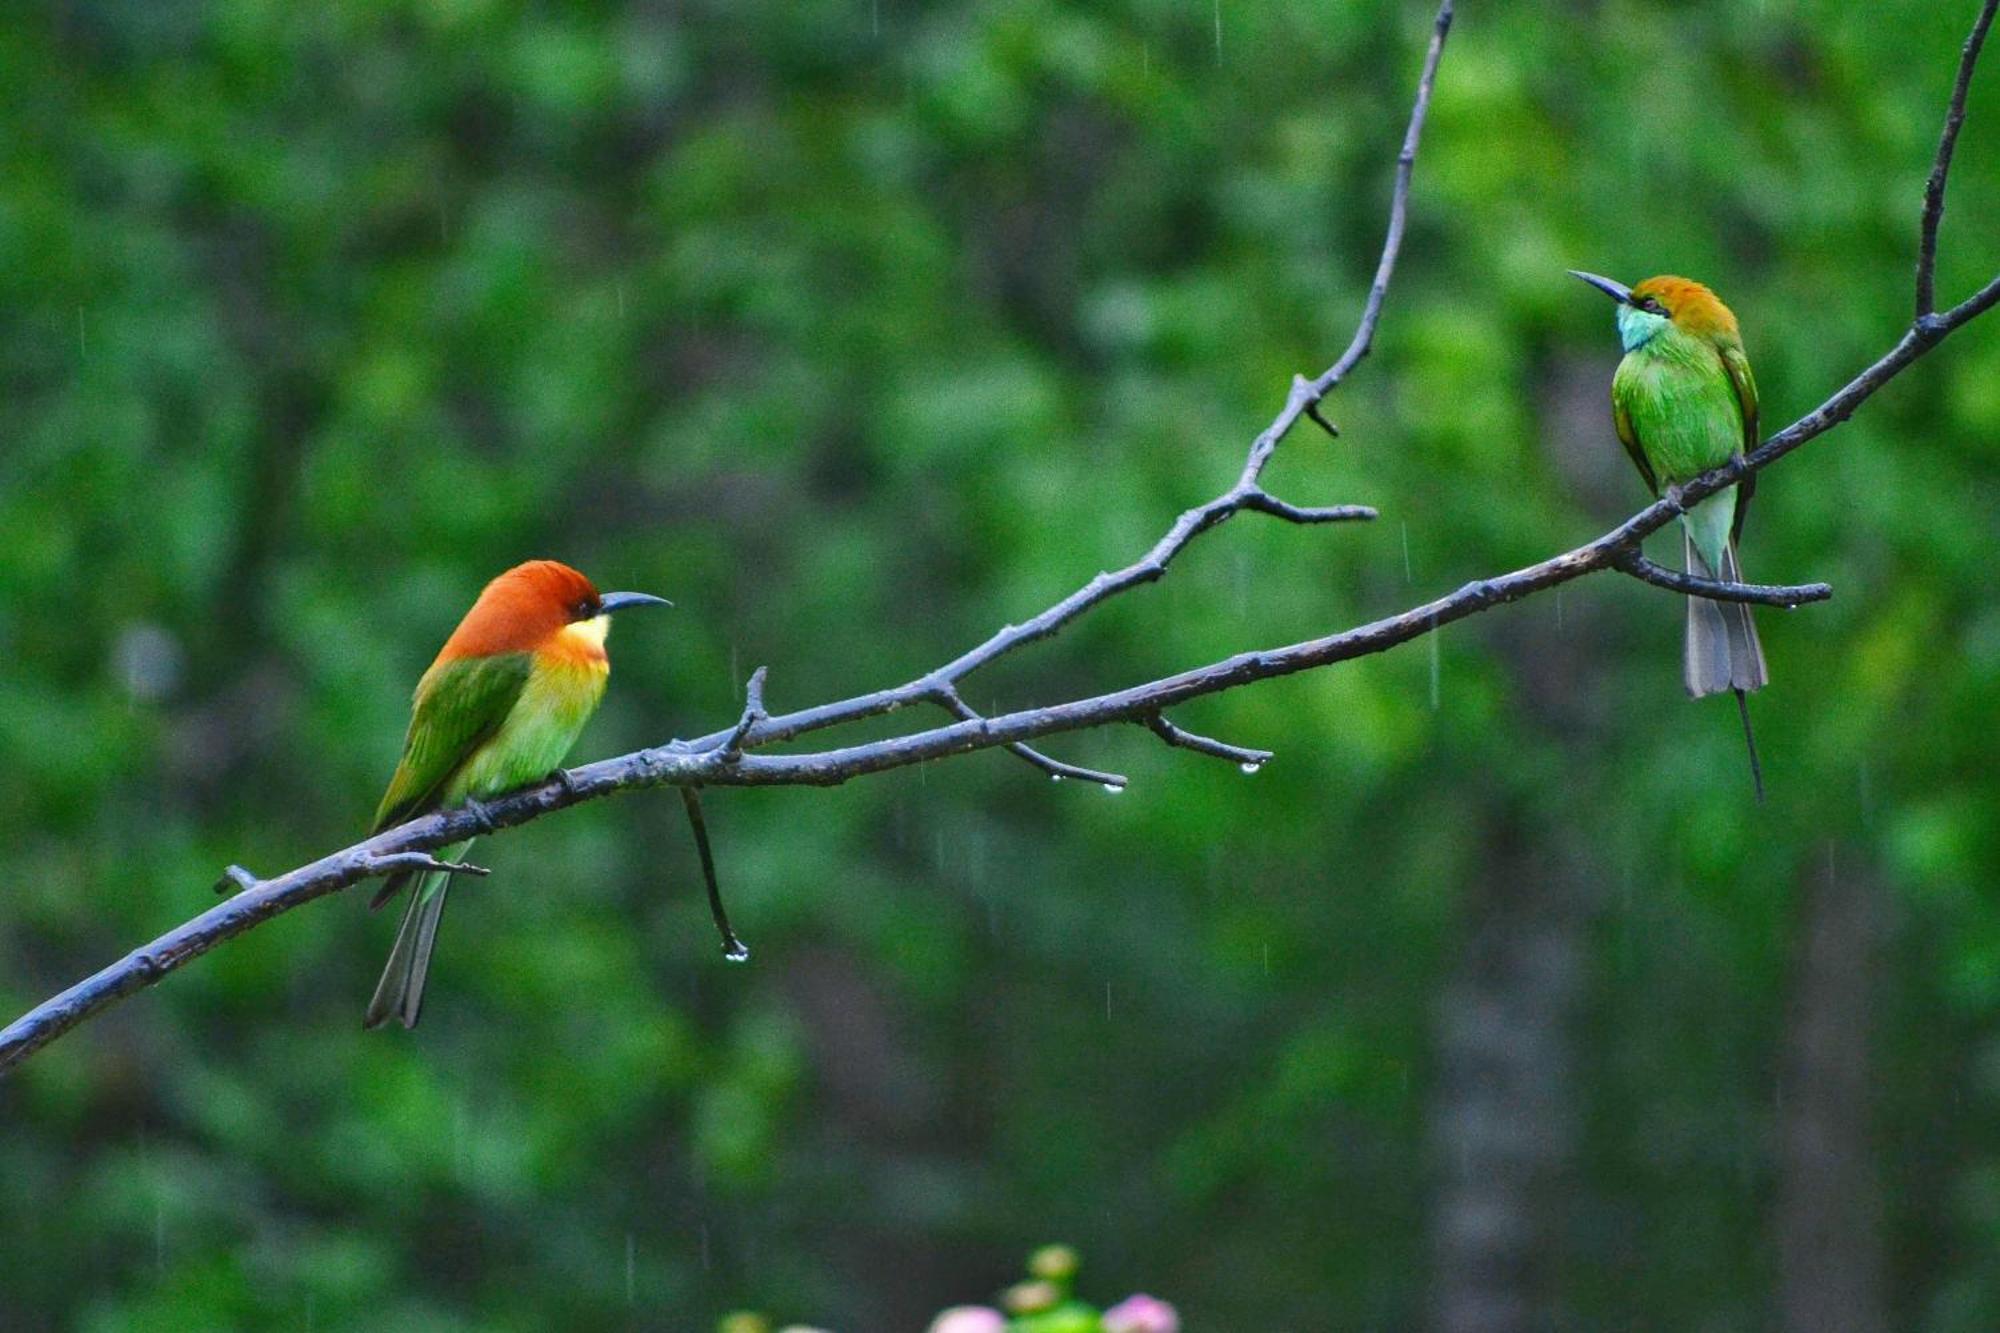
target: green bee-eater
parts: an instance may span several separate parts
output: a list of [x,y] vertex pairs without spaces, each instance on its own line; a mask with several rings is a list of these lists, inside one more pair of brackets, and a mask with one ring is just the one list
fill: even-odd
[[[583,574],[558,562],[538,559],[507,570],[488,584],[419,681],[403,754],[377,812],[375,833],[426,813],[490,797],[547,778],[558,768],[602,698],[609,670],[605,646],[610,613],[632,606],[666,604],[665,599],[631,591],[600,594]],[[374,1027],[393,1017],[409,1028],[418,1022],[430,959],[451,876],[431,870],[391,876],[373,901],[376,907],[415,882],[388,964],[366,1013],[365,1026]],[[467,842],[439,853],[447,861],[463,856]]]
[[[1571,271],[1618,302],[1617,323],[1624,354],[1612,381],[1613,419],[1619,439],[1656,497],[1756,446],[1759,399],[1735,315],[1704,284],[1675,276],[1654,276],[1630,288],[1602,276]],[[1767,669],[1749,604],[1688,596],[1684,683],[1691,698],[1729,690],[1736,694],[1759,800],[1763,792],[1745,696],[1768,682]],[[1686,567],[1690,573],[1727,582],[1743,581],[1736,549],[1754,486],[1754,476],[1698,502],[1682,516]]]

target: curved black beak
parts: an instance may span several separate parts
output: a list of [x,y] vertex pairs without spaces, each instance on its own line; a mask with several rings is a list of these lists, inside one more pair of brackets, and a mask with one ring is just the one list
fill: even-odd
[[664,598],[640,592],[621,591],[602,594],[599,600],[599,614],[607,614],[638,606],[659,605],[671,607],[673,603]]
[[1634,304],[1631,288],[1610,279],[1599,275],[1581,271],[1569,270],[1570,275],[1596,288],[1619,303],[1626,304]]

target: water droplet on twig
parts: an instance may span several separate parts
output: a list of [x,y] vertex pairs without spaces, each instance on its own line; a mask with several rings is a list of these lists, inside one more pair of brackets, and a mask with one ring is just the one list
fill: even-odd
[[1263,765],[1263,761],[1245,761],[1239,765],[1239,771],[1245,775],[1254,775],[1258,773]]

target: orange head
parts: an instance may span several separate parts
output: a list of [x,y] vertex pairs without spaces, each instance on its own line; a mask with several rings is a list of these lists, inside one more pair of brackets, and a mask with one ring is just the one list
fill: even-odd
[[1627,351],[1647,341],[1669,323],[1682,332],[1710,342],[1740,345],[1740,332],[1735,316],[1704,283],[1672,275],[1653,276],[1629,288],[1609,278],[1573,270],[1572,275],[1595,287],[1619,303],[1618,323]]
[[1682,330],[1700,337],[1740,339],[1737,318],[1716,296],[1711,289],[1700,282],[1672,275],[1662,275],[1646,279],[1632,287],[1632,304],[1650,313],[1663,314]]
[[590,580],[577,570],[554,560],[533,560],[513,567],[490,581],[440,651],[438,661],[551,648],[561,637],[592,641],[600,657],[606,615],[636,605],[672,605],[662,598],[634,592],[599,593]]

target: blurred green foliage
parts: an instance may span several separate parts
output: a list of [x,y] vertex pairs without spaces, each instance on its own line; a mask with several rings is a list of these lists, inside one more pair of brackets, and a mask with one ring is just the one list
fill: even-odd
[[[1405,1328],[1425,1312],[1434,1022],[1468,899],[1507,843],[1580,842],[1596,867],[1573,1115],[1582,1136],[1557,1282],[1580,1326],[1763,1327],[1770,1307],[1773,1080],[1799,886],[1830,874],[1870,877],[1893,910],[1877,1013],[1884,1210],[1896,1326],[1968,1331],[2000,1325],[2000,1055],[1990,1017],[2000,994],[1999,604],[1994,587],[2000,323],[1973,326],[1763,483],[1744,550],[1751,578],[1832,580],[1832,604],[1763,620],[1774,684],[1756,703],[1773,799],[1753,807],[1730,709],[1682,702],[1674,599],[1612,577],[1499,611],[1412,648],[1189,707],[1185,724],[1280,753],[1255,779],[1130,730],[1059,739],[1052,751],[1134,777],[1118,801],[991,753],[824,791],[718,793],[709,809],[749,967],[718,960],[676,802],[654,794],[594,805],[481,844],[495,877],[460,889],[418,1033],[363,1033],[358,1019],[395,924],[350,893],[268,923],[60,1042],[0,1086],[0,1280],[10,1329],[706,1327],[737,1306],[851,1331],[916,1328],[944,1302],[994,1290],[1037,1239],[1075,1237],[1105,1290],[1165,1289],[1194,1329]],[[1320,369],[1347,339],[1371,270],[1429,6],[1407,1],[594,3],[47,0],[0,16],[0,880],[0,997],[14,1013],[204,907],[224,862],[273,873],[357,836],[396,757],[411,683],[487,576],[544,554],[681,607],[618,630],[612,690],[579,758],[726,725],[760,662],[780,709],[902,681],[1140,552],[1179,510],[1224,487],[1293,372]],[[1917,204],[1970,3],[1579,0],[1556,7],[1465,2],[1441,78],[1405,255],[1375,355],[1331,404],[1343,441],[1297,433],[1268,478],[1290,500],[1378,504],[1375,526],[1308,531],[1247,518],[1208,538],[1162,582],[970,683],[979,707],[1058,699],[1336,628],[1585,539],[1643,499],[1605,420],[1610,315],[1564,268],[1702,276],[1739,312],[1773,426],[1809,408],[1891,342],[1908,314]],[[1976,88],[1945,229],[1940,293],[1964,294],[2000,260],[2000,77]]]

